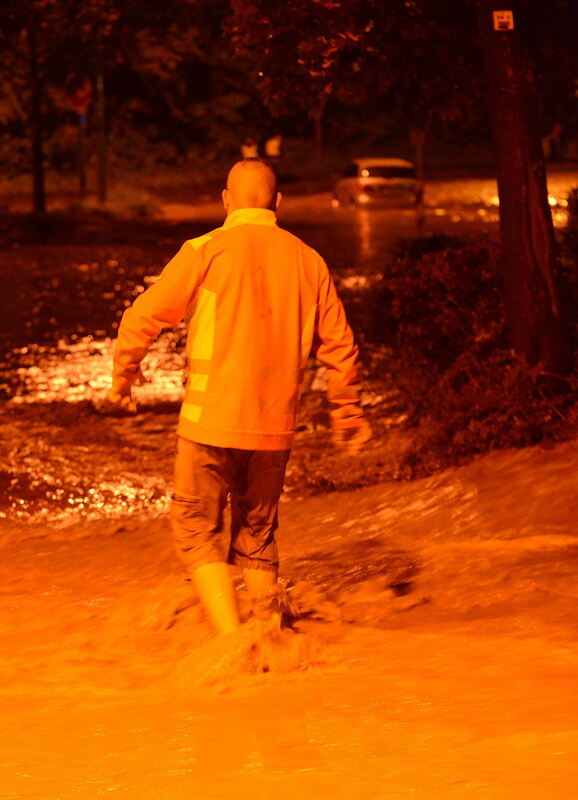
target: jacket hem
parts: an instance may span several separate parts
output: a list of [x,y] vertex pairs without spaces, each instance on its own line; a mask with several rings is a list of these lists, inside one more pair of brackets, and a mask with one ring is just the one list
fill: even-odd
[[176,434],[197,443],[219,447],[225,447],[249,450],[290,450],[294,437],[294,431],[282,433],[268,433],[216,430],[206,428],[180,416]]

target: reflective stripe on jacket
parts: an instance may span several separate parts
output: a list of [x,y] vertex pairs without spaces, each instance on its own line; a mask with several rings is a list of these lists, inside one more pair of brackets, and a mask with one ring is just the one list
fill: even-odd
[[225,447],[272,450],[289,448],[294,435],[298,395],[305,365],[311,351],[328,367],[329,399],[335,406],[335,423],[344,427],[356,423],[361,414],[358,404],[357,347],[325,262],[317,253],[292,234],[277,226],[274,212],[263,209],[239,209],[228,216],[222,228],[186,242],[162,272],[157,282],[140,295],[122,317],[114,358],[114,376],[133,378],[152,341],[163,328],[175,325],[184,318],[187,323],[187,380],[177,433],[196,442]]

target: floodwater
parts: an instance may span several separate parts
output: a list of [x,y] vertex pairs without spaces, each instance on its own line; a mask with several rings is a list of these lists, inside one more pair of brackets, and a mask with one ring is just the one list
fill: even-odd
[[546,452],[539,449],[494,454],[470,466],[410,484],[392,484],[286,503],[281,512],[282,577],[302,618],[296,624],[309,639],[310,665],[289,672],[250,674],[223,660],[230,645],[209,638],[197,604],[185,602],[188,593],[162,522],[138,516],[95,530],[80,521],[65,532],[6,544],[2,551],[0,786],[3,800],[63,800],[114,796],[128,800],[325,797],[349,798],[496,799],[574,797],[578,783],[578,635],[576,569],[578,564],[576,454],[573,443]]
[[[6,435],[0,445],[0,519],[28,521],[76,519],[78,513],[90,519],[120,516],[130,512],[165,513],[173,445],[166,442],[182,393],[184,328],[164,332],[154,345],[144,365],[149,382],[137,392],[143,413],[134,424],[98,420],[92,404],[105,393],[109,379],[115,332],[125,307],[154,281],[159,271],[185,238],[222,223],[222,208],[216,201],[195,206],[166,203],[162,213],[180,227],[166,232],[152,247],[135,248],[116,241],[105,248],[96,231],[85,247],[71,247],[69,254],[61,242],[32,248],[33,267],[20,284],[20,295],[6,315],[0,358],[0,392],[8,401],[4,421]],[[495,181],[477,178],[433,182],[427,189],[425,220],[419,226],[413,209],[333,209],[329,194],[287,197],[281,207],[279,220],[321,252],[331,266],[338,287],[361,297],[386,270],[395,241],[433,237],[450,238],[469,234],[497,237],[498,209]],[[549,181],[550,201],[557,226],[566,224],[568,192],[578,184],[578,172],[554,172]],[[19,243],[6,253],[4,267],[18,271]],[[392,396],[392,416],[403,421],[403,410],[395,406],[395,385],[382,388]],[[34,431],[34,445],[24,433]]]
[[[6,344],[2,380],[6,401],[2,409],[0,578],[0,800],[91,800],[109,796],[137,800],[284,800],[292,797],[385,800],[500,800],[572,798],[578,790],[578,635],[576,450],[573,444],[491,454],[473,464],[412,483],[392,483],[346,492],[284,501],[281,511],[282,578],[309,646],[309,658],[293,670],[253,674],[234,658],[231,643],[212,638],[173,552],[165,517],[182,370],[182,330],[163,335],[148,360],[149,383],[140,391],[142,413],[133,418],[102,418],[91,404],[105,390],[115,326],[126,302],[155,278],[154,260],[173,239],[149,253],[126,255],[120,245],[73,251],[59,287],[48,285],[42,263],[58,257],[42,247],[29,291],[30,333]],[[326,196],[307,199],[286,198],[285,223],[326,255],[342,288],[362,291],[387,264],[386,249],[396,237],[421,235],[411,211],[346,212],[332,209]],[[440,183],[439,196],[430,195],[425,234],[446,235],[464,230],[497,232],[490,182]],[[192,230],[220,217],[217,205],[165,209],[190,221]],[[310,389],[322,393],[324,380],[315,372]],[[83,315],[66,316],[73,295]],[[347,471],[349,462],[335,458],[335,470]],[[139,270],[127,270],[138,257]]]

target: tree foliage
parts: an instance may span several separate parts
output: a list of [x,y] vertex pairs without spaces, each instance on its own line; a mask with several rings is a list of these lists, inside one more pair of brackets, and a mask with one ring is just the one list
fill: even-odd
[[[107,120],[112,148],[123,147],[122,154],[136,168],[147,149],[174,162],[196,143],[201,146],[209,140],[223,147],[237,147],[243,114],[257,116],[261,113],[256,92],[239,67],[231,70],[229,54],[221,32],[221,22],[229,7],[226,0],[98,0],[24,0],[17,4],[7,0],[0,0],[0,16],[3,21],[0,33],[0,133],[11,143],[26,131],[31,142],[33,128],[32,109],[34,96],[38,117],[42,122],[43,145],[52,162],[65,166],[59,154],[65,151],[77,125],[77,114],[71,105],[71,96],[88,81],[94,87],[98,76],[102,76],[106,94]],[[95,129],[95,91],[89,110],[89,133]],[[31,65],[30,41],[35,43],[36,96]],[[7,146],[4,157],[17,169],[23,165],[10,157]]]
[[186,58],[199,53],[199,30],[194,18],[195,4],[191,1],[167,0],[162,4],[151,1],[112,0],[27,0],[17,4],[2,0],[0,10],[4,21],[0,35],[0,48],[2,52],[2,118],[26,117],[24,106],[30,87],[30,61],[29,44],[32,34],[36,36],[39,75],[47,93],[47,100],[52,107],[66,107],[66,95],[87,78],[94,79],[97,73],[103,72],[110,81],[123,80],[127,86],[116,85],[119,94],[138,83],[139,98],[156,89],[156,102],[161,95],[160,87],[172,86],[165,96],[173,114],[177,112],[180,85],[178,67]]
[[[482,72],[472,0],[175,0],[19,0],[0,0],[0,162],[5,171],[20,169],[31,154],[32,98],[39,107],[43,144],[50,164],[72,167],[78,117],[70,103],[71,94],[101,73],[104,78],[111,148],[135,167],[140,167],[148,148],[158,159],[174,163],[188,152],[234,154],[245,135],[261,138],[272,131],[271,114],[281,117],[284,133],[315,129],[320,139],[324,122],[340,146],[360,135],[366,124],[369,138],[385,140],[395,130],[407,137],[410,130],[449,129],[487,135]],[[572,40],[578,7],[573,0],[552,0],[547,9],[537,1],[529,3],[535,16],[544,68],[539,78],[544,133],[559,119],[571,118],[569,100],[576,74],[576,52]],[[89,109],[88,144],[95,127],[94,106]]]
[[226,24],[236,52],[252,60],[267,107],[275,114],[294,112],[307,113],[314,118],[322,112],[330,98],[351,106],[371,103],[377,108],[387,107],[391,115],[405,120],[411,128],[424,129],[434,120],[471,126],[478,121],[480,73],[479,53],[472,45],[477,36],[474,10],[468,0],[315,0],[291,0],[287,3],[265,0],[232,0],[232,15]]
[[[427,130],[433,124],[472,132],[487,124],[481,51],[474,0],[269,0],[232,0],[227,29],[236,52],[251,62],[264,99],[271,112],[277,115],[296,113],[319,117],[331,101],[350,106],[372,105],[376,112],[386,109],[390,116],[412,129]],[[541,71],[537,78],[541,89],[540,99],[546,129],[554,120],[572,116],[572,98],[578,66],[574,39],[578,20],[578,7],[573,0],[554,0],[547,5],[533,1],[528,4]]]

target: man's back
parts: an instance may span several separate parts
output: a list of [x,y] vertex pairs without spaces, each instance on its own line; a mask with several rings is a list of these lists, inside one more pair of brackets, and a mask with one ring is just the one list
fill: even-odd
[[187,321],[187,385],[178,425],[178,435],[205,444],[234,448],[275,450],[289,448],[294,434],[299,388],[308,356],[318,335],[320,356],[334,371],[332,400],[350,403],[355,394],[357,349],[323,258],[299,239],[276,225],[275,213],[266,209],[240,209],[229,215],[223,227],[186,243],[163,271],[158,282],[138,298],[122,319],[115,356],[115,375],[130,378],[153,339],[163,327],[175,324],[184,317]]
[[179,426],[179,434],[207,444],[255,449],[280,449],[287,447],[294,430],[297,396],[305,362],[311,350],[319,291],[324,264],[317,254],[298,239],[275,225],[272,211],[252,212],[252,223],[243,224],[243,211],[236,212],[235,224],[223,228],[202,244],[197,253],[203,278],[191,308],[187,346],[188,383]]

